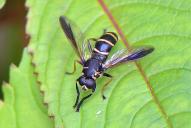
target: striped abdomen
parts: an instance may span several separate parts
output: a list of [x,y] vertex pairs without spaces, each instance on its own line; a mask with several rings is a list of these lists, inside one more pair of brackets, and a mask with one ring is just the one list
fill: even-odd
[[97,41],[95,45],[95,48],[93,50],[94,53],[93,58],[97,58],[101,61],[105,61],[107,59],[107,55],[108,56],[111,49],[116,43],[118,40],[118,39],[117,35],[113,32],[106,32],[105,34],[100,37]]

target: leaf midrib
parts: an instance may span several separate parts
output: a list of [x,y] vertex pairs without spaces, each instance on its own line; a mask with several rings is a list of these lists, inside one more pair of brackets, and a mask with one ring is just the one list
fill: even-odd
[[[134,62],[137,68],[137,69],[145,82],[146,85],[151,95],[153,100],[157,106],[157,107],[161,113],[166,122],[168,127],[170,128],[174,128],[172,126],[171,120],[170,122],[169,118],[164,109],[160,103],[160,102],[156,95],[155,94],[155,93],[151,85],[151,84],[148,79],[141,65],[136,62]],[[116,30],[119,34],[120,38],[121,38],[123,43],[124,43],[126,47],[130,52],[131,48],[130,45],[127,41],[125,37],[125,35],[122,31],[122,30],[119,26],[119,25],[116,20],[112,14],[109,10],[107,6],[104,2],[105,1],[99,0],[98,1],[98,2],[103,10],[106,14]]]

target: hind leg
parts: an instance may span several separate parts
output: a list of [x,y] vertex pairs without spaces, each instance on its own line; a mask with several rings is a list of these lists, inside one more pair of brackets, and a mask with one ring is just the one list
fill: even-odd
[[112,80],[113,78],[110,74],[104,73],[103,76],[105,76],[109,78],[109,79],[104,85],[102,88],[101,93],[103,99],[107,99],[106,98],[104,94],[104,92],[106,88]]

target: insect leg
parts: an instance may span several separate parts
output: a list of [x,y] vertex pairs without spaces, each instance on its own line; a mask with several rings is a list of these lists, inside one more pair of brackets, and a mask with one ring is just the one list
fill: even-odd
[[75,60],[74,63],[73,71],[71,72],[65,72],[65,74],[70,75],[74,74],[76,70],[76,63],[78,63],[82,65],[82,64],[79,60]]
[[90,97],[93,93],[92,91],[92,93],[82,98],[82,99],[77,106],[76,111],[77,112],[79,112],[81,106],[84,101]]
[[109,84],[112,80],[113,77],[109,74],[105,73],[102,75],[105,76],[109,78],[110,78],[104,85],[102,88],[101,93],[103,99],[107,99],[106,98],[104,95],[104,91]]
[[89,37],[88,42],[92,41],[96,42],[98,40],[95,38],[90,38]]
[[80,94],[80,93],[77,83],[77,79],[76,81],[76,89],[77,95],[75,103],[73,107],[75,108],[77,105],[79,100]]

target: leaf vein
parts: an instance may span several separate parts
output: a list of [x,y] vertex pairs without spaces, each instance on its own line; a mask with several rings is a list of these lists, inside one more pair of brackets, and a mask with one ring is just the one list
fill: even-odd
[[[136,62],[135,63],[135,64],[140,73],[143,78],[148,89],[157,107],[163,116],[163,117],[165,120],[169,128],[172,128],[172,124],[168,117],[168,116],[165,111],[163,107],[160,103],[160,102],[155,93],[151,85],[151,84],[148,79],[144,71],[143,70],[141,65]],[[114,18],[112,14],[109,10],[107,6],[102,0],[98,0],[99,3],[103,10],[109,18],[112,23],[118,32],[121,38],[125,45],[126,45],[127,49],[131,50],[131,46],[130,48],[128,41],[127,43],[125,36],[122,31],[118,24]]]

